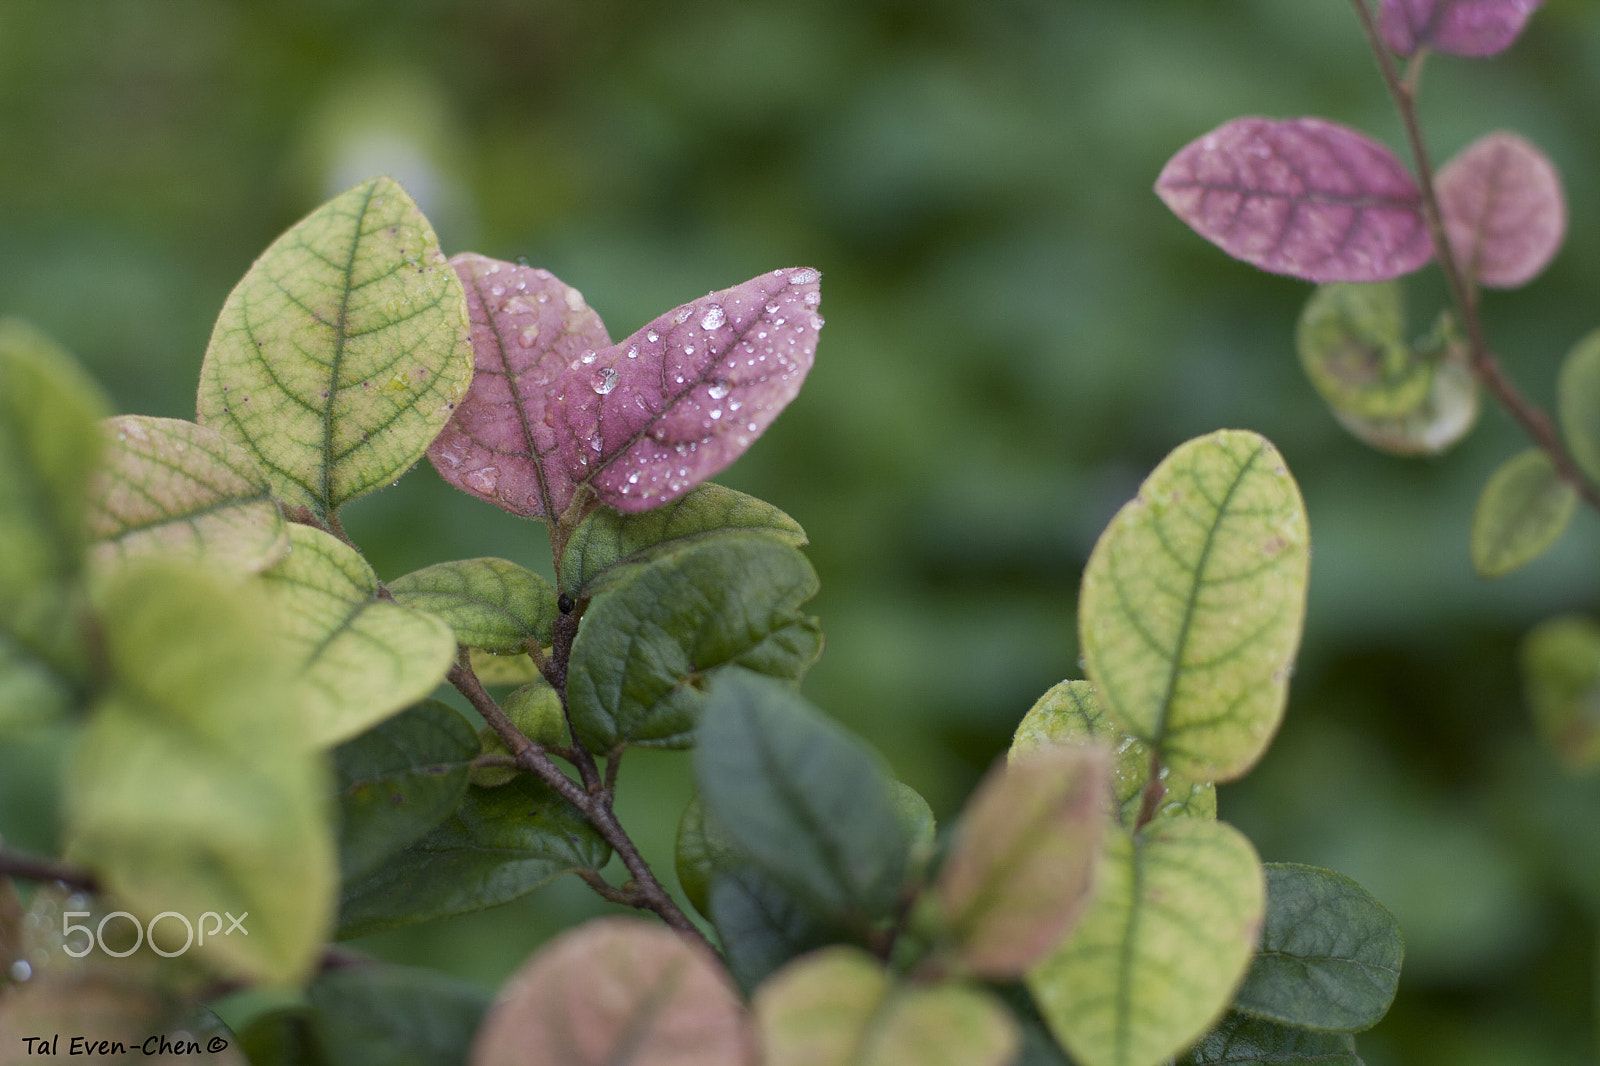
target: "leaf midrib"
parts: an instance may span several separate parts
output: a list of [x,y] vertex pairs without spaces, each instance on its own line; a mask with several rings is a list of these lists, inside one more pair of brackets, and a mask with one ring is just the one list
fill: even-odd
[[349,301],[353,288],[352,282],[354,267],[363,236],[363,224],[380,183],[373,181],[368,185],[363,203],[354,216],[354,228],[348,257],[342,272],[344,278],[336,324],[336,341],[328,369],[329,389],[322,413],[323,421],[321,493],[324,512],[331,514],[337,509],[333,503],[332,476],[335,459],[333,446],[334,428],[334,410],[343,355],[348,340],[347,321]]

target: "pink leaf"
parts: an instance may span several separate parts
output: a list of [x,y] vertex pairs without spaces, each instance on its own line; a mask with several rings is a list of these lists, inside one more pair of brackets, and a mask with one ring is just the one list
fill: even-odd
[[1493,55],[1508,48],[1520,34],[1526,22],[1544,0],[1382,0],[1380,24],[1385,43],[1398,54],[1408,57],[1423,47],[1460,56],[1481,57]]
[[1462,268],[1484,286],[1509,289],[1526,283],[1542,271],[1563,244],[1568,214],[1558,169],[1539,150],[1518,135],[1496,131],[1471,144],[1441,169],[1435,182],[1441,211],[1455,259]]
[[1420,208],[1421,194],[1409,173],[1391,151],[1358,131],[1316,118],[1277,121],[1253,117],[1234,120],[1181,149],[1168,163],[1156,182],[1156,192],[1179,218],[1231,255],[1265,270],[1315,282],[1364,282],[1386,280],[1420,269],[1432,256],[1432,246]]
[[599,918],[556,938],[539,951],[511,978],[478,1031],[470,1058],[471,1066],[579,1066],[608,1062],[620,1066],[749,1066],[754,1060],[753,1039],[738,995],[712,955],[666,928],[629,917]]
[[511,512],[531,517],[561,515],[580,484],[589,483],[601,501],[625,512],[651,509],[684,494],[733,463],[794,397],[812,364],[820,318],[819,272],[806,268],[775,271],[677,308],[616,345],[579,294],[544,271],[465,254],[452,259],[466,286],[477,370],[472,389],[428,454],[446,480]]

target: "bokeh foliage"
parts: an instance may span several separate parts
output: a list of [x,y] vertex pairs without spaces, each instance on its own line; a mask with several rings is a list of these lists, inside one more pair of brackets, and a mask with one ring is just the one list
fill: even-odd
[[[1160,458],[1183,440],[1220,427],[1250,427],[1276,442],[1304,488],[1314,543],[1306,637],[1281,734],[1257,771],[1218,800],[1268,860],[1325,864],[1357,878],[1393,911],[1407,934],[1407,967],[1393,1013],[1361,1042],[1368,1062],[1535,1063],[1575,1060],[1593,1047],[1595,915],[1600,899],[1600,783],[1568,776],[1538,743],[1516,680],[1516,642],[1537,620],[1600,600],[1600,523],[1584,512],[1552,555],[1494,585],[1472,576],[1466,535],[1477,490],[1518,437],[1497,413],[1443,465],[1364,451],[1333,421],[1296,364],[1293,327],[1307,287],[1227,261],[1172,218],[1148,190],[1166,157],[1197,134],[1239,114],[1328,114],[1398,145],[1397,125],[1344,0],[827,0],[782,6],[718,0],[393,0],[82,0],[6,0],[0,22],[0,310],[28,318],[86,360],[122,412],[192,418],[195,375],[222,300],[261,248],[318,202],[375,172],[393,173],[435,222],[444,250],[526,257],[579,287],[620,335],[657,311],[778,263],[813,263],[827,274],[829,327],[807,389],[724,481],[774,502],[805,526],[824,591],[805,608],[823,618],[829,647],[806,681],[807,696],[866,735],[943,816],[951,815],[1041,690],[1078,671],[1073,601],[1092,540]],[[1522,130],[1561,166],[1572,207],[1571,238],[1548,272],[1528,290],[1484,297],[1492,342],[1511,372],[1548,407],[1561,356],[1594,325],[1593,279],[1600,270],[1600,9],[1590,0],[1549,0],[1515,50],[1489,63],[1431,61],[1423,117],[1441,159],[1497,126]],[[346,522],[385,580],[449,558],[499,556],[543,570],[537,531],[445,488],[427,466],[347,509]],[[364,947],[496,984],[549,932],[596,908],[578,884],[561,884],[500,912],[372,938]],[[620,813],[664,872],[690,772],[682,754],[633,753]],[[51,765],[49,739],[0,754],[0,834],[24,847],[50,844],[56,816],[34,800]],[[1436,273],[1407,288],[1414,336],[1443,297]]]

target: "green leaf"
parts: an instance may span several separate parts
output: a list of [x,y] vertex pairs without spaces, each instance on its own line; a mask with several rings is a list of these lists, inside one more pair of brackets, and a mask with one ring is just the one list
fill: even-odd
[[1600,329],[1583,337],[1568,355],[1560,373],[1557,400],[1560,423],[1572,460],[1591,481],[1600,481]]
[[1080,642],[1097,701],[1108,719],[1153,748],[1173,772],[1194,779],[1226,781],[1244,774],[1263,753],[1283,714],[1288,683],[1303,624],[1309,564],[1309,532],[1300,492],[1277,450],[1259,434],[1221,430],[1178,447],[1146,479],[1137,497],[1119,511],[1098,541],[1085,570],[1079,609]]
[[311,1030],[321,1056],[342,1066],[457,1066],[465,1061],[474,1036],[488,1009],[491,996],[479,986],[427,969],[369,963],[322,974],[306,991],[311,1005]]
[[265,476],[250,454],[209,428],[180,420],[129,415],[112,418],[103,424],[107,445],[104,463],[99,471],[89,515],[89,529],[96,557],[106,562],[148,555],[165,555],[214,563],[230,570],[257,572],[283,557],[289,544],[285,522]]
[[479,910],[516,899],[568,872],[604,867],[611,851],[582,814],[542,783],[524,774],[507,787],[490,790],[469,789],[467,798],[441,826],[392,857],[368,878],[346,885],[340,909],[338,936],[343,940],[384,929]]
[[470,1066],[686,1066],[746,1066],[757,1059],[739,998],[709,951],[663,926],[632,918],[614,917],[594,920],[549,942],[511,978],[476,1040]]
[[[1112,783],[1121,825],[1130,831],[1136,826],[1151,768],[1150,749],[1146,744],[1121,732],[1106,719],[1094,697],[1094,687],[1087,681],[1067,680],[1048,690],[1023,718],[1016,731],[1007,759],[1013,761],[1049,745],[1079,745],[1099,743],[1112,747]],[[1216,819],[1216,794],[1214,785],[1206,781],[1194,781],[1169,771],[1164,779],[1165,792],[1152,818],[1193,817]]]
[[270,1011],[256,1017],[238,1033],[238,1049],[252,1066],[330,1066],[317,1050],[310,1028],[310,1011],[304,1007],[290,1007]]
[[290,554],[261,576],[275,605],[283,635],[299,649],[302,674],[295,688],[308,709],[310,737],[314,744],[327,746],[355,736],[397,711],[432,694],[456,656],[455,637],[449,626],[431,615],[379,599],[377,577],[359,553],[327,533],[299,524],[290,524]]
[[818,622],[799,608],[819,590],[815,572],[800,552],[767,537],[720,537],[666,556],[637,572],[631,580],[596,600],[586,614],[572,653],[568,677],[568,701],[577,738],[592,750],[604,752],[629,744],[668,748],[688,746],[706,700],[705,687],[726,668],[734,665],[788,681],[797,681],[821,653],[822,638]]
[[1008,1011],[989,993],[958,984],[896,985],[880,963],[858,948],[834,947],[815,952],[785,967],[758,990],[753,1005],[767,1066],[1006,1066],[1020,1049],[1017,1029]]
[[1504,463],[1492,474],[1478,500],[1472,522],[1470,541],[1473,568],[1483,578],[1501,577],[1536,559],[1556,542],[1568,526],[1577,502],[1576,490],[1560,476],[1547,453],[1535,447],[1522,452]]
[[724,827],[738,848],[765,872],[829,914],[880,917],[890,913],[899,892],[911,841],[896,809],[889,783],[872,752],[782,683],[742,670],[725,673],[713,688],[694,755],[695,777],[708,814]]
[[889,779],[891,799],[909,842],[907,869],[908,877],[920,879],[936,850],[937,824],[931,807],[923,796],[908,785],[895,779]]
[[23,322],[0,319],[0,729],[43,721],[66,710],[79,699],[87,667],[81,637],[78,579],[85,540],[86,495],[103,446],[98,423],[108,407],[102,393],[66,352]]
[[1566,616],[1548,620],[1533,629],[1523,641],[1520,654],[1525,695],[1540,734],[1570,768],[1587,769],[1600,766],[1600,624],[1584,617]]
[[440,251],[433,230],[409,196],[393,179],[376,177],[325,203],[272,244],[228,296],[217,322],[201,370],[197,420],[242,445],[260,462],[279,498],[325,519],[350,500],[392,482],[422,457],[468,389],[473,369],[464,289]]
[[595,510],[581,522],[562,550],[560,577],[575,598],[590,598],[628,576],[639,567],[663,555],[730,532],[761,534],[793,547],[803,547],[808,541],[800,525],[779,509],[760,499],[709,482],[664,506],[647,511],[627,514],[606,507]]
[[1176,818],[1152,824],[1136,836],[1112,829],[1091,908],[1059,951],[1029,974],[1027,983],[1054,1035],[1082,1066],[1153,1066],[1171,1057],[1203,1033],[1222,1013],[1250,962],[1263,917],[1265,888],[1261,865],[1247,838],[1225,823]]
[[1362,1060],[1356,1055],[1353,1036],[1347,1033],[1325,1033],[1293,1028],[1240,1014],[1229,1013],[1221,1023],[1178,1060],[1177,1066],[1290,1066],[1313,1063],[1317,1066],[1362,1066]]
[[430,699],[408,709],[332,750],[340,815],[340,860],[342,880],[347,883],[369,875],[385,858],[423,836],[455,811],[466,795],[470,764],[479,751],[479,739],[468,722],[450,706]]
[[833,943],[856,941],[858,937],[817,915],[790,892],[746,863],[716,870],[709,889],[709,898],[705,913],[715,927],[729,971],[742,990],[752,992],[773,972],[800,955]]
[[555,590],[545,578],[512,562],[494,557],[440,563],[398,578],[388,586],[397,602],[429,612],[447,622],[454,630],[458,644],[498,651],[514,651],[525,647],[529,639],[537,639],[542,647],[551,644],[553,622],[558,613]]
[[542,675],[529,655],[523,652],[512,655],[498,654],[482,649],[473,648],[470,652],[471,664],[480,681],[486,685],[520,685],[540,680]]
[[1297,328],[1297,346],[1302,366],[1324,400],[1335,409],[1364,418],[1390,419],[1408,415],[1426,401],[1433,385],[1434,362],[1416,354],[1403,338],[1404,322],[1401,284],[1392,281],[1373,284],[1333,284],[1320,286],[1304,308]]
[[1409,412],[1391,417],[1373,417],[1334,407],[1333,412],[1337,420],[1356,438],[1379,450],[1402,456],[1435,455],[1442,453],[1466,436],[1476,424],[1480,411],[1480,390],[1464,346],[1446,340],[1433,370],[1431,388],[1425,400]]
[[1333,871],[1296,864],[1266,864],[1267,910],[1260,951],[1234,1002],[1233,1010],[1303,1029],[1351,1032],[1371,1028],[1386,1014],[1397,988],[1404,947],[1396,920],[1374,897],[1353,880]]
[[288,655],[262,622],[267,613],[244,586],[225,585],[186,569],[148,563],[125,571],[106,588],[101,616],[114,687],[96,709],[81,738],[66,783],[69,859],[91,869],[127,908],[146,917],[169,910],[196,918],[206,912],[249,914],[248,935],[211,937],[198,949],[216,968],[261,981],[292,981],[309,971],[327,935],[336,885],[334,849],[325,811],[329,785],[321,761],[305,745],[296,693],[286,682]]
[[720,871],[734,870],[747,862],[726,832],[713,821],[707,821],[704,805],[698,794],[690,799],[681,817],[675,840],[675,869],[685,896],[703,916],[710,918],[710,890],[714,875]]
[[1101,748],[1059,746],[1038,750],[1015,762],[995,766],[968,802],[937,883],[938,898],[957,955],[969,970],[980,977],[999,980],[1018,977],[1057,946],[1087,906],[1106,817],[1102,800],[1109,786],[1109,755]]

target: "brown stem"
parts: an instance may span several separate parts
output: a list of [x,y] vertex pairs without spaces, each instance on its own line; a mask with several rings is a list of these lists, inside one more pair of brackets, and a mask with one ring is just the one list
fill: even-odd
[[604,899],[620,905],[636,907],[640,905],[637,896],[626,890],[612,885],[604,879],[598,871],[587,869],[578,871],[580,877],[593,890]]
[[[508,746],[520,768],[540,778],[584,815],[625,865],[636,887],[623,899],[612,900],[656,913],[668,926],[703,943],[709,950],[715,950],[666,892],[611,809],[608,791],[580,787],[552,761],[543,747],[526,736],[510,721],[473,672],[465,647],[446,678],[461,692]],[[589,756],[590,773],[598,773]],[[586,757],[588,753],[580,748],[574,747]]]
[[0,876],[43,883],[56,882],[81,891],[99,892],[98,884],[92,874],[54,861],[34,859],[11,852],[0,850]]
[[1162,775],[1162,767],[1159,755],[1152,751],[1149,768],[1149,780],[1144,790],[1140,808],[1136,821],[1135,834],[1154,818],[1167,791]]
[[1456,260],[1444,227],[1435,186],[1434,169],[1422,136],[1415,105],[1424,51],[1415,55],[1403,79],[1381,38],[1366,0],[1351,0],[1400,118],[1415,164],[1422,197],[1422,209],[1439,263],[1468,338],[1471,366],[1478,379],[1538,447],[1546,452],[1560,477],[1571,485],[1589,506],[1600,512],[1600,490],[1578,470],[1548,415],[1519,391],[1488,346],[1479,313],[1475,286]]

